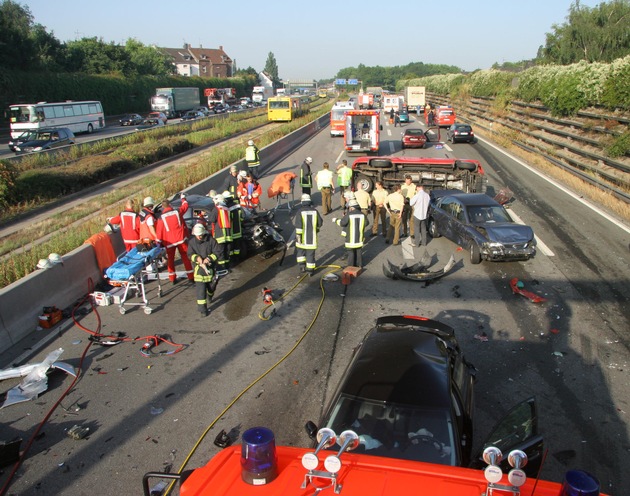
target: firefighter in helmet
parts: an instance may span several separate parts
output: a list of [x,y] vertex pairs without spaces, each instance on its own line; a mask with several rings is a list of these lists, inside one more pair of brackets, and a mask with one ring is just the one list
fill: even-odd
[[307,272],[311,275],[313,274],[316,266],[315,259],[315,253],[317,246],[317,241],[318,233],[323,223],[322,217],[313,205],[309,194],[303,194],[301,198],[301,203],[296,213],[294,222],[296,237],[296,252],[297,262],[301,272]]
[[209,314],[208,306],[212,299],[218,283],[218,277],[216,273],[216,268],[217,262],[221,253],[221,249],[216,241],[203,224],[198,223],[193,226],[191,238],[188,245],[188,256],[193,264],[194,272],[193,271],[196,290],[196,298],[198,311],[204,316]]

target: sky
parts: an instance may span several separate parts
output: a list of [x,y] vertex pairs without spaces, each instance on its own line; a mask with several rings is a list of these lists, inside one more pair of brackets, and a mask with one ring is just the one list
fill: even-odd
[[[205,1],[201,0],[172,1],[158,0],[107,0],[102,2],[34,0],[13,0],[30,9],[36,23],[43,25],[62,42],[88,37],[102,38],[106,42],[124,43],[132,37],[144,44],[170,48],[182,47],[187,42],[193,47],[220,48],[235,61],[238,69],[252,67],[257,71],[263,70],[270,52],[275,56],[280,79],[333,79],[339,70],[361,64],[368,66],[401,66],[414,62],[451,65],[467,71],[490,68],[494,63],[513,62],[534,58],[554,24],[564,24],[573,0],[451,0],[447,2],[415,0],[374,1],[320,0],[313,2],[295,2],[272,0]],[[582,6],[595,7],[600,0],[580,0]]]

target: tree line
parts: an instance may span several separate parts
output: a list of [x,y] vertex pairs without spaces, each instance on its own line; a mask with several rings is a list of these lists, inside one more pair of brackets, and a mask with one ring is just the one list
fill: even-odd
[[89,37],[67,42],[61,42],[41,24],[35,22],[30,9],[11,0],[3,0],[0,4],[0,68],[10,70],[63,72],[93,74],[118,74],[126,76],[145,75],[167,76],[175,73],[175,68],[167,56],[154,47],[144,45],[131,37],[123,46],[113,42],[107,43],[101,38]]
[[[535,66],[552,65],[569,65],[583,61],[589,63],[609,63],[630,54],[630,0],[615,0],[603,2],[592,8],[583,5],[577,0],[570,6],[565,23],[551,25],[551,32],[545,34],[545,44],[539,47],[537,54],[530,59],[512,62],[495,63],[491,68],[511,72],[520,72]],[[436,75],[463,74],[462,70],[458,67],[446,65],[424,64],[419,61],[402,66],[388,67],[358,65],[360,66],[341,69],[337,74],[336,78],[360,80],[364,86],[381,86],[387,89],[394,90],[398,81],[423,78]]]

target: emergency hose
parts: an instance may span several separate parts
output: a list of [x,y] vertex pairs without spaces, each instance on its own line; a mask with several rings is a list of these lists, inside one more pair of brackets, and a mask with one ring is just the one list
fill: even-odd
[[[320,286],[322,295],[316,311],[311,321],[304,332],[289,351],[267,370],[252,382],[233,399],[206,428],[184,460],[177,473],[181,475],[188,463],[208,433],[215,425],[229,410],[233,406],[255,385],[269,374],[292,354],[309,333],[318,318],[326,296],[324,285],[327,275],[342,269],[342,267],[337,265],[324,265],[315,269],[330,268],[320,279]],[[308,274],[304,274],[297,282],[294,286],[281,296],[278,300],[279,301],[292,292],[305,278]],[[162,495],[168,496],[172,491],[176,481],[172,480]],[[263,309],[259,314],[259,317],[264,320],[269,320],[269,318],[265,319],[260,315],[265,313]],[[273,304],[265,306],[265,309],[273,307]]]
[[[93,283],[90,277],[88,281],[88,293],[85,298],[78,303],[73,309],[72,314],[72,318],[75,325],[90,335],[89,339],[92,343],[104,346],[111,346],[126,342],[146,341],[140,350],[141,357],[150,358],[172,355],[178,353],[187,347],[187,345],[176,343],[171,341],[168,336],[158,334],[132,338],[126,337],[124,333],[118,333],[115,335],[104,335],[99,332],[101,327],[101,320],[96,306],[90,300],[90,304],[97,319],[97,327],[99,331],[93,331],[85,327],[79,323],[75,316],[76,311],[88,298],[94,291]],[[175,350],[155,352],[151,350],[161,343],[165,343],[175,348]]]

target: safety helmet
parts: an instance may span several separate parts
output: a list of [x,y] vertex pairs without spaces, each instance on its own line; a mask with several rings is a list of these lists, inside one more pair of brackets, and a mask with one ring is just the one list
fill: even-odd
[[309,194],[302,194],[301,198],[301,202],[311,202],[311,198]]
[[232,193],[229,191],[224,191],[222,194],[223,199],[227,200],[228,199],[232,199],[234,198]]
[[192,233],[195,236],[199,236],[207,234],[207,230],[205,226],[200,223],[198,223],[193,226]]
[[213,200],[216,205],[217,204],[224,203],[224,199],[222,195],[218,194],[213,197]]
[[247,146],[252,146],[254,145],[254,141],[253,140],[249,140],[247,144],[249,145]]
[[53,265],[56,264],[62,264],[63,262],[62,256],[56,253],[51,253],[50,255],[49,253],[48,259]]
[[239,171],[239,172],[237,176],[239,178],[245,178],[247,176],[247,172],[243,170]]
[[357,201],[354,199],[350,200],[349,199],[348,206],[351,207],[358,207],[359,205],[358,201]]
[[210,190],[207,196],[214,199],[215,196],[217,196],[217,194],[216,190],[212,189],[213,190]]
[[46,258],[47,259],[40,259],[37,264],[37,268],[40,269],[47,269],[52,267],[54,265],[53,264],[50,260]]
[[143,205],[144,207],[153,206],[155,205],[155,202],[151,196],[144,198],[143,203]]
[[307,157],[305,160],[306,163],[311,164],[313,160],[312,159],[311,157]]

